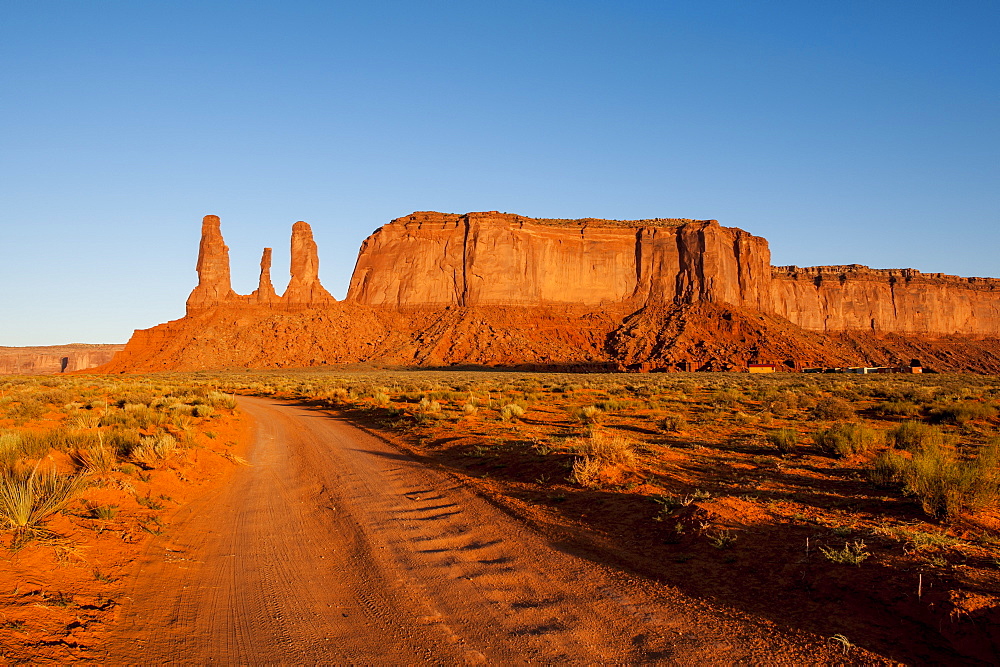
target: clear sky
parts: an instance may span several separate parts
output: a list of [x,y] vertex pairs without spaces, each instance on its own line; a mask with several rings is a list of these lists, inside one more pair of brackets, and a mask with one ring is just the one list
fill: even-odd
[[0,0],[0,346],[126,341],[132,331],[182,316],[186,297],[196,283],[195,264],[202,215],[218,214],[232,254],[234,287],[243,294],[254,289],[261,247],[275,247],[275,287],[284,288],[291,223],[310,221],[320,250],[322,281],[338,298],[344,296],[360,242],[380,224],[418,209],[457,212],[497,210],[538,217],[713,218],[769,239],[774,264],[861,264],[1000,278],[1000,4],[995,0],[640,1],[424,2],[419,0],[335,2]]

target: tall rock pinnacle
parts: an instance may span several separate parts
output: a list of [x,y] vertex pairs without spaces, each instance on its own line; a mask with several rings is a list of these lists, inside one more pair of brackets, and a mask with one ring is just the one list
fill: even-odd
[[187,301],[187,312],[208,308],[232,299],[236,296],[231,287],[229,252],[221,233],[219,216],[207,215],[203,218],[201,239],[197,264],[199,282],[190,295]]
[[307,222],[299,221],[293,225],[291,239],[290,281],[282,299],[289,305],[307,305],[312,306],[332,303],[337,300],[321,285],[318,275],[319,263],[317,245],[313,239],[311,228]]
[[272,283],[270,272],[272,260],[272,248],[264,248],[260,264],[261,269],[258,288],[251,295],[251,301],[261,304],[267,304],[274,303],[278,300]]

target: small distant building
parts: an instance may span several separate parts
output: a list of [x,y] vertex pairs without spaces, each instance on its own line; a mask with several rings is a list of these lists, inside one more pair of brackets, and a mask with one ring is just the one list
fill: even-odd
[[750,373],[775,373],[778,369],[778,364],[768,363],[752,363],[747,365]]

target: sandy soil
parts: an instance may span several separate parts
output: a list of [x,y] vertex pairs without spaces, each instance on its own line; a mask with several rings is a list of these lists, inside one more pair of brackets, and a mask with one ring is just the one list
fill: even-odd
[[247,457],[251,465],[237,470],[230,483],[181,508],[166,532],[152,541],[141,562],[105,659],[115,663],[312,663],[540,662],[609,663],[821,663],[842,660],[839,650],[819,637],[791,635],[714,610],[663,585],[635,577],[555,548],[544,538],[484,500],[448,473],[427,467],[383,441],[326,412],[266,399],[240,398],[240,406],[257,424]]

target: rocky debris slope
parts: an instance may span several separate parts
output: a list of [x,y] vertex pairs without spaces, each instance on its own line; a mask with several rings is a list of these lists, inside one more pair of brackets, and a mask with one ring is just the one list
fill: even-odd
[[59,346],[12,347],[0,347],[0,375],[18,374],[47,374],[90,369],[109,362],[116,353],[124,348],[123,344],[71,344]]
[[497,212],[454,214],[418,212],[382,226],[363,243],[346,300],[338,302],[319,284],[317,248],[307,223],[296,222],[292,231],[291,281],[282,296],[277,295],[270,279],[271,249],[264,249],[259,288],[249,295],[237,295],[230,286],[228,254],[216,216],[205,217],[197,267],[200,280],[188,300],[187,317],[136,333],[124,351],[101,370],[123,372],[234,367],[273,368],[361,362],[408,366],[482,365],[557,369],[736,369],[757,361],[786,363],[788,368],[816,365],[887,365],[918,358],[933,369],[1000,372],[1000,280],[952,277],[907,270],[875,270],[860,266],[797,268],[771,266],[767,240],[710,220],[662,219],[634,221],[533,219]]

